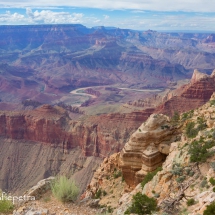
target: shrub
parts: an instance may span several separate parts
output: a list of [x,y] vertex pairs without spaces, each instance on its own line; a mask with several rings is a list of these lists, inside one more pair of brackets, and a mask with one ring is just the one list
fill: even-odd
[[202,188],[206,187],[207,183],[207,180],[206,179],[202,180],[202,182],[200,184],[200,185]]
[[3,199],[2,199],[0,199],[0,215],[1,213],[5,214],[12,213],[14,206],[12,202],[13,201],[11,201],[6,198],[7,197],[3,195],[2,194],[1,190],[0,192],[1,198],[2,198],[2,195],[3,197]]
[[215,179],[214,178],[210,178],[209,181],[214,187],[215,184]]
[[178,176],[182,175],[183,172],[183,168],[179,165],[181,164],[175,163],[173,165],[173,170],[172,168],[171,173],[174,175],[178,175]]
[[213,192],[215,192],[215,187],[213,187]]
[[191,110],[191,111],[183,113],[182,116],[182,120],[185,120],[189,118],[193,118],[192,117],[194,113],[194,110]]
[[197,120],[198,124],[197,129],[198,131],[203,130],[206,128],[207,128],[207,126],[203,118],[199,117]]
[[195,200],[192,198],[190,199],[188,199],[186,203],[188,207],[189,206],[194,205],[195,204]]
[[151,172],[150,172],[146,175],[141,183],[141,187],[144,188],[145,184],[152,180],[153,178],[157,173],[158,172],[162,170],[162,167],[158,167],[155,171]]
[[152,212],[157,210],[157,204],[155,199],[154,198],[150,198],[144,194],[143,194],[140,192],[137,193],[137,194],[133,196],[132,201],[132,205],[126,210],[124,214],[129,214],[134,213],[140,215],[148,214],[152,214]]
[[195,140],[191,143],[188,151],[190,155],[190,161],[193,162],[205,162],[209,156],[210,158],[210,156],[214,153],[207,150],[211,148],[215,145],[215,142],[213,141],[208,141],[206,142],[202,139],[198,140],[200,141]]
[[210,105],[212,105],[210,106],[215,105],[215,100],[210,100]]
[[203,215],[214,215],[215,213],[215,202],[211,203],[210,205],[208,205],[206,209],[203,213]]
[[115,179],[121,176],[122,176],[122,172],[119,170],[115,170],[113,174],[113,176]]
[[181,176],[177,178],[176,179],[177,183],[180,183],[184,181],[186,177],[185,176]]
[[195,123],[194,122],[191,122],[187,123],[185,130],[187,130],[185,132],[187,136],[187,137],[192,138],[196,137],[196,136],[198,133],[197,129],[193,128],[195,127]]
[[113,208],[110,207],[112,206],[108,206],[107,208],[107,212],[110,213],[112,213],[113,212]]
[[104,189],[102,192],[103,196],[106,196],[107,194],[107,193]]
[[100,198],[102,194],[102,190],[100,189],[98,189],[97,192],[96,192],[94,197],[95,199],[99,199]]
[[192,122],[187,123],[186,127],[185,131],[186,130],[185,132],[187,136],[187,137],[192,138],[196,137],[199,131],[204,130],[206,127],[207,129],[207,126],[204,120],[202,120],[204,119],[199,117],[197,120],[198,125],[197,126],[195,129],[195,124],[196,123]]
[[176,111],[175,110],[174,114],[171,119],[172,122],[176,123],[180,120],[180,116],[178,112]]
[[51,185],[51,189],[54,196],[59,200],[63,202],[75,201],[79,193],[79,189],[73,180],[69,180],[66,176],[59,176],[61,177],[57,177]]

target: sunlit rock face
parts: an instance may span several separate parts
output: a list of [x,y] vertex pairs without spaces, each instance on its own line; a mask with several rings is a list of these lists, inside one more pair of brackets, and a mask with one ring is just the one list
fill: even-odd
[[137,131],[133,133],[123,149],[120,154],[120,165],[122,169],[123,175],[127,184],[131,187],[133,187],[142,181],[142,180],[147,173],[153,171],[163,163],[165,159],[169,152],[170,143],[174,141],[177,137],[175,128],[171,125],[168,117],[162,114],[152,114],[145,123],[140,126]]

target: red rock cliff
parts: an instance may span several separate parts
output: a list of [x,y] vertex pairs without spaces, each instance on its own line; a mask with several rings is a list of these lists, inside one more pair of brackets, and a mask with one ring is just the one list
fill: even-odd
[[13,139],[22,139],[31,140],[48,144],[54,147],[59,147],[63,148],[65,152],[69,149],[80,146],[84,155],[89,156],[99,156],[104,157],[109,155],[122,149],[124,144],[131,134],[142,122],[146,120],[153,111],[153,109],[149,109],[143,112],[136,112],[129,114],[112,114],[90,117],[85,121],[75,121],[71,120],[64,109],[57,106],[53,107],[49,105],[44,105],[32,111],[22,111],[18,112],[0,111],[0,136],[1,136]]

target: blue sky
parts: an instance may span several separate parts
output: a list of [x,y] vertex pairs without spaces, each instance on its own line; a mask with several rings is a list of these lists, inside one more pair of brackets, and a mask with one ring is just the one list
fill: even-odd
[[150,29],[155,30],[173,30],[208,31],[215,32],[215,0],[143,0],[81,0],[77,1],[61,0],[37,0],[33,1],[27,0],[22,0],[18,1],[12,0],[0,0],[0,25],[37,24],[82,24],[88,27],[99,26],[112,26],[122,28],[126,28],[138,30],[146,30]]

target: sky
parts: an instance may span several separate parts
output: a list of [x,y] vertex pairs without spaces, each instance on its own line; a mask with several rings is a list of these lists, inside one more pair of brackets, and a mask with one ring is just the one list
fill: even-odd
[[117,27],[125,29],[143,30],[172,31],[200,31],[215,32],[215,0],[78,0],[17,0],[0,0],[0,25],[17,25],[52,24],[81,24],[89,27],[100,26]]

